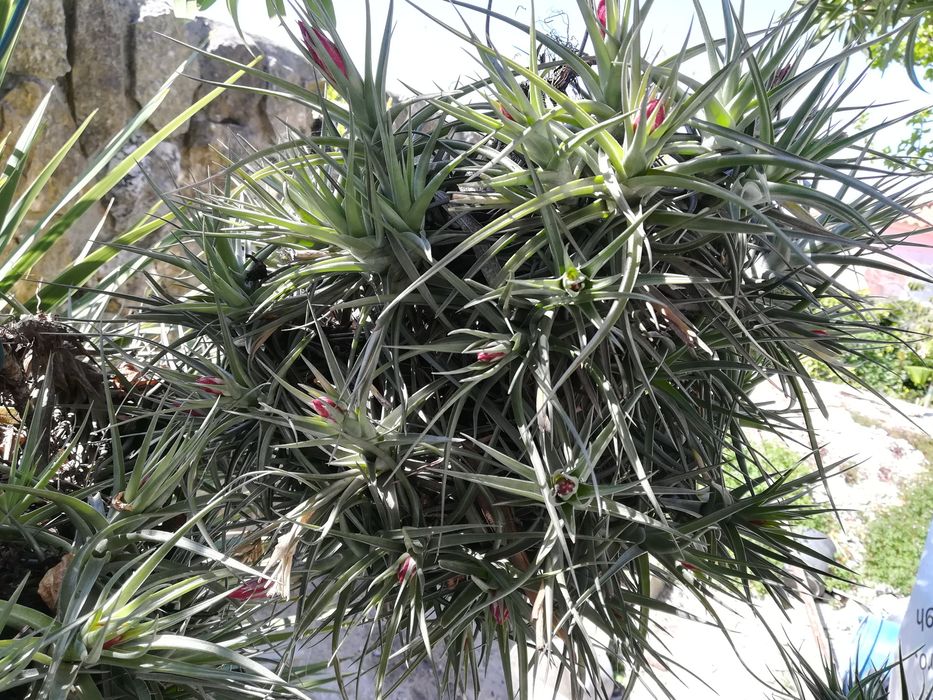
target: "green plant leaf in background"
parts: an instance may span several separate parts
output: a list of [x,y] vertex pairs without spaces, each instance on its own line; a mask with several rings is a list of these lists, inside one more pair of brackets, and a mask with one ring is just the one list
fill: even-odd
[[[183,19],[190,19],[195,17],[197,13],[207,10],[217,2],[217,0],[173,0],[174,4],[174,12],[176,16]],[[270,17],[281,16],[285,14],[286,10],[286,5],[285,0],[265,0],[268,13]],[[238,21],[238,16],[239,0],[226,0],[226,5],[231,17]]]
[[2,30],[0,34],[0,84],[5,79],[7,68],[29,4],[29,0],[1,0],[0,5],[0,26]]

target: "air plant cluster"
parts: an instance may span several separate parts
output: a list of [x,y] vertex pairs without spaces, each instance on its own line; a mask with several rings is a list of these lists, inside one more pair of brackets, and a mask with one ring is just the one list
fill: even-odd
[[[362,62],[352,59],[339,33],[334,3],[306,0],[292,33],[299,48],[337,93],[335,98],[217,56],[321,115],[321,134],[290,132],[288,141],[228,163],[214,187],[166,195],[172,231],[163,246],[125,248],[164,271],[124,323],[97,323],[102,364],[135,363],[127,399],[106,399],[113,417],[110,489],[121,498],[78,543],[67,586],[86,584],[59,633],[88,652],[61,655],[74,677],[106,689],[99,664],[124,688],[123,660],[154,654],[162,666],[143,677],[148,688],[200,687],[184,670],[214,663],[209,692],[231,698],[243,687],[301,697],[309,685],[296,674],[305,642],[325,638],[338,690],[351,695],[354,676],[371,671],[384,698],[418,662],[434,660],[440,697],[468,691],[482,697],[482,668],[492,653],[501,655],[512,696],[528,698],[534,669],[557,666],[576,688],[600,694],[681,661],[669,657],[658,631],[677,609],[651,595],[653,580],[680,585],[715,617],[723,601],[753,602],[753,582],[782,603],[795,594],[784,566],[808,569],[801,556],[815,556],[797,525],[832,506],[800,501],[835,466],[823,464],[808,412],[822,407],[804,357],[855,381],[839,359],[871,325],[842,272],[861,265],[900,270],[887,227],[910,211],[920,176],[881,168],[850,102],[845,59],[866,47],[847,44],[830,56],[813,31],[815,5],[793,10],[751,36],[730,7],[723,14],[725,39],[717,39],[697,4],[700,41],[666,58],[648,59],[640,36],[651,2],[577,0],[588,41],[580,50],[494,9],[452,0],[464,23],[438,26],[474,49],[483,76],[453,91],[392,100],[387,90],[392,13],[381,28],[366,17],[367,38],[378,37]],[[756,449],[757,430],[804,442],[812,448],[813,471],[779,472]],[[529,50],[516,60],[473,32],[478,20],[526,31]],[[190,642],[176,656],[162,652],[181,624],[209,638],[204,659]],[[379,659],[375,670],[345,652],[342,641],[361,630]],[[761,403],[753,392],[763,382],[783,391],[784,403]],[[99,564],[96,553],[118,544],[128,566]],[[222,649],[230,649],[238,683],[220,679]],[[79,311],[103,290],[68,294]],[[696,62],[708,63],[705,79],[687,75]],[[181,524],[157,532],[170,515]]]

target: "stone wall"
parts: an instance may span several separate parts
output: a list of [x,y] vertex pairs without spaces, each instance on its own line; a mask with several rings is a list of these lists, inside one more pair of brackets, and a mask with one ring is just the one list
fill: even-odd
[[[190,59],[168,97],[124,150],[125,155],[188,106],[214,87],[206,82],[227,80],[232,70],[218,61],[196,54],[167,36],[247,64],[257,53],[264,56],[260,69],[311,88],[321,82],[307,61],[292,48],[258,40],[248,49],[232,27],[199,19],[188,22],[174,17],[171,0],[32,0],[0,96],[0,133],[16,137],[48,90],[52,90],[45,131],[34,153],[30,173],[34,176],[85,119],[93,117],[75,149],[42,193],[35,208],[36,215],[57,201],[100,149],[152,98],[174,70]],[[66,239],[59,242],[32,276],[44,279],[60,271],[83,248],[90,234],[106,216],[99,238],[104,241],[128,229],[158,199],[149,179],[164,192],[202,180],[216,170],[217,151],[242,150],[244,141],[258,147],[274,142],[290,127],[305,132],[312,126],[314,116],[305,108],[279,98],[230,89],[184,125],[140,163],[148,176],[135,169],[114,189],[109,215],[102,206],[89,212]],[[240,84],[270,88],[248,75]]]

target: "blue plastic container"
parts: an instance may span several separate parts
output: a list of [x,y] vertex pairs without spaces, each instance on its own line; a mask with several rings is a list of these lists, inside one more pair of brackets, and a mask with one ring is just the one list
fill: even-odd
[[900,622],[885,619],[874,616],[866,616],[861,622],[855,636],[854,650],[847,664],[843,682],[844,692],[849,692],[854,685],[856,679],[862,680],[874,673],[883,669],[896,662],[898,658],[898,643],[900,628]]

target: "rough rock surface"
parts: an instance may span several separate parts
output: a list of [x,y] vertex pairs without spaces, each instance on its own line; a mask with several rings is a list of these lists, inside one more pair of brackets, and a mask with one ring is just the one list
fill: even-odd
[[26,15],[16,50],[12,57],[8,70],[10,74],[30,76],[45,80],[54,80],[68,73],[70,69],[68,58],[68,44],[64,6],[62,0],[32,0]]
[[[174,17],[172,0],[32,0],[0,96],[0,133],[15,140],[46,93],[52,90],[44,133],[36,145],[28,174],[36,175],[83,120],[95,115],[74,149],[44,189],[22,231],[26,232],[71,186],[95,157],[159,90],[173,71],[186,64],[162,103],[118,153],[123,157],[214,87],[200,80],[224,81],[236,70],[171,40],[169,36],[191,46],[206,47],[239,62],[249,63],[257,54],[265,56],[257,67],[310,88],[320,83],[320,77],[297,51],[263,40],[253,40],[249,49],[232,27],[200,19],[188,21]],[[108,240],[136,224],[159,198],[155,190],[167,191],[197,182],[220,169],[225,151],[240,156],[249,146],[260,148],[287,134],[286,126],[305,133],[314,126],[314,115],[304,107],[276,97],[232,89],[179,128],[110,193],[114,203],[97,239]],[[102,219],[104,208],[95,206],[49,252],[31,276],[46,280],[72,262]],[[246,76],[240,84],[268,88],[268,83]],[[18,294],[33,294],[34,285],[23,285]]]
[[[132,64],[126,34],[134,18],[135,4],[132,0],[70,0],[73,32],[69,43],[72,47],[70,82],[76,120],[80,122],[96,111],[95,117],[81,138],[81,146],[87,155],[95,152],[105,145],[115,133],[121,129],[133,112],[129,99],[132,77],[129,68]],[[22,36],[20,40],[30,44],[37,41],[37,37]]]
[[[315,91],[323,87],[318,75],[310,69],[305,61],[296,61],[294,53],[289,49],[271,44],[262,48],[266,59],[264,68],[271,76],[297,84],[311,91]],[[289,128],[304,134],[313,131],[316,126],[317,115],[305,106],[288,100],[267,98],[274,108],[266,111],[270,121],[271,128],[275,131],[277,136],[287,135]]]
[[[0,133],[19,135],[47,94],[51,93],[45,113],[45,128],[40,137],[34,143],[26,174],[28,181],[35,177],[74,133],[76,124],[65,96],[56,83],[39,79],[25,78],[14,78],[7,83],[8,90],[0,102]],[[86,166],[86,160],[79,149],[73,149],[59,167],[58,176],[54,178],[43,188],[32,210],[37,214],[54,204],[66,191]]]
[[[158,130],[194,102],[199,85],[200,62],[188,47],[165,38],[172,37],[190,46],[200,46],[206,41],[209,31],[206,23],[186,21],[176,18],[169,0],[150,0],[140,7],[137,21],[132,25],[133,53],[133,97],[139,106],[145,105],[159,92],[171,71],[184,65],[183,75],[176,79],[170,92],[159,108],[149,119],[150,124]],[[187,131],[186,123],[178,131],[179,136]]]
[[[117,231],[126,231],[142,218],[154,202],[154,193],[168,193],[178,188],[181,172],[181,155],[179,147],[170,140],[159,144],[125,177],[110,191],[114,202],[109,213]],[[140,134],[130,139],[112,160],[112,165],[116,165],[131,154],[146,138],[146,134]]]

